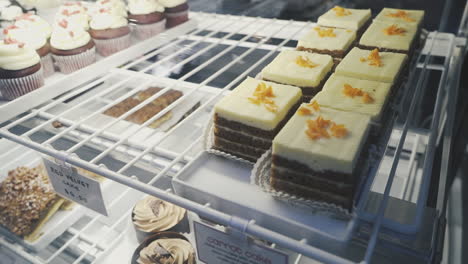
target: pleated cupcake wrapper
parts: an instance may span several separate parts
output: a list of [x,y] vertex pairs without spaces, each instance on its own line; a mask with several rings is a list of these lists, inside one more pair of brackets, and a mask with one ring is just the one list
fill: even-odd
[[80,54],[67,56],[53,55],[54,60],[55,60],[58,67],[62,73],[68,74],[83,68],[94,63],[96,59],[96,50],[94,46],[93,48],[86,51]]
[[138,24],[134,25],[134,31],[137,38],[141,40],[147,39],[161,33],[165,30],[166,26],[166,19],[164,19],[160,21],[155,23],[149,24]]
[[292,206],[302,208],[311,213],[323,215],[339,219],[349,219],[353,217],[354,213],[350,213],[347,209],[337,205],[325,202],[312,200],[300,197],[280,191],[277,191],[272,188],[270,182],[270,177],[272,154],[271,149],[266,152],[258,159],[253,168],[250,179],[251,180],[251,184],[259,186],[262,190],[277,199],[286,202]]
[[12,100],[37,89],[44,85],[44,79],[42,67],[38,71],[30,75],[22,77],[9,79],[0,79],[0,90],[2,97],[8,100]]
[[95,43],[97,52],[101,55],[104,56],[108,56],[113,54],[119,51],[123,50],[127,48],[131,45],[131,35],[130,33],[128,34],[117,38],[109,39],[92,39]]
[[203,135],[203,145],[206,152],[219,156],[225,157],[225,158],[236,161],[251,164],[255,164],[252,162],[244,159],[228,153],[218,150],[214,148],[214,118],[213,120],[214,115],[214,111],[212,111],[210,120],[204,130]]
[[48,77],[52,75],[55,72],[54,65],[52,57],[52,56],[50,53],[45,56],[41,57],[41,63],[44,77]]
[[171,13],[165,12],[167,13],[165,13],[167,21],[166,22],[166,27],[169,28],[176,26],[185,22],[188,21],[188,10],[179,12]]

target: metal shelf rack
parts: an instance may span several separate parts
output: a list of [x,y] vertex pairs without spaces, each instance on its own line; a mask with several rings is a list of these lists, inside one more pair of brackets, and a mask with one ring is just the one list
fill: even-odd
[[[432,32],[428,34],[426,44],[412,70],[412,79],[398,111],[402,123],[396,124],[377,177],[369,188],[380,195],[376,200],[374,212],[359,221],[356,237],[345,243],[338,242],[325,245],[319,241],[289,236],[276,230],[266,228],[245,216],[226,213],[209,203],[201,204],[174,194],[170,182],[172,177],[180,171],[203,150],[201,139],[212,105],[247,76],[253,76],[281,50],[295,47],[295,41],[311,27],[313,23],[198,13],[193,12],[190,19],[198,23],[197,28],[143,54],[129,53],[121,60],[128,62],[106,72],[86,72],[85,81],[67,86],[67,92],[55,98],[56,94],[51,94],[49,100],[28,106],[23,105],[0,127],[0,136],[57,159],[96,173],[128,187],[107,205],[109,211],[117,208],[127,194],[136,190],[156,196],[185,208],[209,220],[242,231],[247,235],[268,241],[297,253],[291,263],[301,263],[302,255],[325,263],[391,262],[384,249],[392,248],[399,250],[392,253],[392,261],[398,259],[404,262],[420,262],[432,258],[437,250],[436,231],[439,227],[440,211],[432,211],[434,218],[428,223],[422,218],[428,210],[425,205],[427,198],[434,152],[450,120],[449,103],[453,82],[460,70],[460,55],[455,56],[466,40],[447,33]],[[89,238],[86,234],[94,225],[106,221],[104,216],[91,216],[80,228],[70,227],[64,236],[69,236],[47,256],[38,256],[4,238],[0,238],[0,245],[20,254],[32,263],[48,263],[80,243],[88,241],[88,246],[73,259],[73,263],[98,263],[118,243],[121,236],[117,235],[105,248],[103,238]],[[390,217],[392,201],[398,199],[415,205],[417,212],[407,226],[410,234],[411,230],[421,228],[429,237],[430,244],[418,252],[418,244],[413,242],[422,238],[396,234],[393,229],[395,222]],[[123,120],[170,89],[181,89],[184,95],[162,111],[140,125],[129,125]],[[415,126],[413,121],[415,109],[419,106],[419,100],[428,88],[428,75],[438,75],[438,96],[434,106],[432,124],[428,130]],[[152,84],[160,85],[165,88],[117,119],[101,119],[104,111]],[[195,97],[201,105],[183,120],[164,131],[155,131],[148,128],[150,124],[170,111],[175,111]],[[131,211],[128,207],[126,212],[113,219],[106,234],[120,231]],[[142,168],[151,173],[145,177],[134,171]],[[60,122],[61,128],[53,127],[56,121]],[[101,125],[92,120],[106,120]],[[16,109],[14,103],[9,109]]]

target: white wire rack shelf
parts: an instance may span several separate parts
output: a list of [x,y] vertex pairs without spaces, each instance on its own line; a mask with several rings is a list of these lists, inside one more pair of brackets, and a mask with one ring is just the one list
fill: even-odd
[[[421,53],[413,66],[403,100],[397,110],[399,121],[395,125],[377,175],[368,187],[372,192],[361,218],[357,219],[352,239],[344,242],[325,239],[318,234],[284,233],[272,226],[265,227],[263,222],[241,212],[233,213],[214,203],[201,203],[174,193],[170,178],[182,171],[202,152],[202,133],[214,104],[247,76],[254,76],[283,49],[294,48],[298,38],[312,27],[313,23],[220,15],[192,12],[191,19],[198,22],[197,28],[143,54],[128,54],[121,60],[128,62],[106,72],[86,72],[86,81],[67,85],[67,92],[53,99],[56,94],[51,94],[50,100],[27,106],[22,105],[15,117],[8,117],[0,130],[0,136],[42,153],[99,174],[111,180],[130,187],[107,205],[110,212],[117,208],[126,194],[134,189],[175,203],[211,221],[243,231],[247,235],[269,241],[280,247],[299,254],[290,259],[290,263],[305,263],[303,255],[325,263],[389,262],[418,263],[430,259],[436,249],[434,235],[438,227],[438,211],[425,206],[428,194],[435,148],[439,143],[446,123],[450,84],[460,67],[454,61],[453,50],[463,41],[448,33],[431,32]],[[93,216],[78,228],[71,226],[63,236],[68,236],[64,243],[53,242],[53,252],[47,256],[41,256],[0,237],[0,245],[17,252],[33,263],[49,263],[67,252],[75,252],[73,263],[98,263],[122,237],[114,237],[109,247],[100,247],[103,241],[85,237],[95,224],[108,221],[109,233],[121,231],[121,225],[128,217],[128,212],[110,221],[103,216]],[[170,89],[183,91],[183,96],[140,125],[128,123],[125,119]],[[102,115],[106,110],[151,85],[165,88],[116,119]],[[428,88],[429,78],[435,77],[438,96],[432,111],[432,121],[429,128],[422,128],[415,124],[415,114]],[[174,113],[192,102],[198,103],[185,118],[165,129],[150,129],[149,125],[170,111]],[[76,250],[76,244],[85,241],[90,242],[86,249]],[[141,169],[153,174],[149,176],[142,176]]]

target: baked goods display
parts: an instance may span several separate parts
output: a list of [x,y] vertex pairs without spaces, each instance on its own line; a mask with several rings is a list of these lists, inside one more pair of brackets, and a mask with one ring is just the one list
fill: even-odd
[[250,161],[255,161],[267,150],[271,147],[272,140],[294,112],[301,100],[301,90],[294,86],[278,84],[251,78],[247,78],[228,95],[216,104],[214,112],[214,146],[215,148]]

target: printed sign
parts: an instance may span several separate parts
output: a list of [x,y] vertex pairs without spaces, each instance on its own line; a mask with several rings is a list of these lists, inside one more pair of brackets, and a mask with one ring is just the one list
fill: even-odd
[[213,264],[217,263],[222,264],[288,264],[288,256],[280,251],[271,248],[257,243],[248,239],[241,239],[237,236],[232,235],[198,222],[194,222],[194,227],[197,249],[197,253],[200,260],[208,264]]
[[71,200],[103,215],[107,216],[107,210],[105,206],[102,194],[101,187],[99,182],[79,174],[75,168],[69,165],[63,164],[58,164],[44,157],[44,163],[49,176],[50,180],[55,192],[66,199]]

